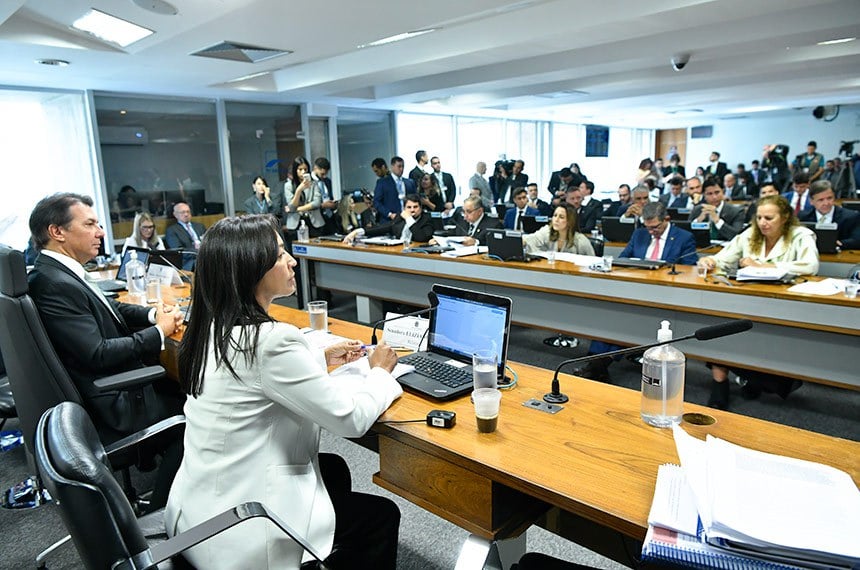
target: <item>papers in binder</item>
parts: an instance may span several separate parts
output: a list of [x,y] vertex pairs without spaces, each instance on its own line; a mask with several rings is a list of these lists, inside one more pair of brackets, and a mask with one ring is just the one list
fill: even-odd
[[[368,358],[365,356],[353,362],[341,366],[331,372],[330,376],[334,377],[350,375],[357,375],[363,377],[367,376],[371,371]],[[394,378],[398,378],[403,375],[414,371],[414,366],[401,363],[398,362],[395,366],[391,373]]]
[[455,258],[485,253],[489,250],[487,246],[473,245],[475,246],[458,246],[453,250],[444,252],[439,255],[442,257],[446,257]]
[[737,269],[736,277],[737,281],[747,281],[751,280],[764,281],[779,281],[786,275],[786,271],[776,267],[758,267],[750,266]]

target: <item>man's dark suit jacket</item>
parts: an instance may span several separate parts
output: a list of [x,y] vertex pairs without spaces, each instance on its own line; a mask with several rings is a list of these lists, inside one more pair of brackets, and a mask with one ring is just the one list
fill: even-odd
[[[691,233],[674,225],[670,225],[669,233],[660,258],[671,263],[675,262],[680,264],[695,265],[698,259],[694,237]],[[618,257],[628,258],[633,257],[645,259],[652,237],[646,228],[642,227],[635,230],[625,248]]]
[[597,222],[603,215],[603,203],[593,198],[592,197],[587,206],[580,207],[579,218],[579,230],[587,235],[596,228]]
[[[492,229],[502,228],[502,225],[497,218],[492,218],[485,213],[478,225],[476,230],[473,236],[480,245],[484,245],[486,242],[486,234],[487,230]],[[459,221],[455,230],[457,236],[468,236],[470,224],[464,219]]]
[[682,191],[677,197],[668,192],[661,195],[658,200],[668,208],[688,208],[689,195]]
[[605,210],[603,216],[609,217],[613,217],[620,216],[621,212],[626,211],[629,203],[623,203],[619,200],[611,202],[609,208]]
[[426,172],[420,167],[416,165],[410,172],[408,178],[412,180],[415,184],[416,188],[420,186],[420,181]]
[[727,199],[734,200],[743,200],[747,198],[747,189],[745,185],[737,184],[732,188],[727,187],[724,189]]
[[519,175],[510,175],[508,179],[509,181],[509,188],[508,195],[504,198],[506,202],[513,202],[513,198],[512,194],[514,190],[521,187],[525,188],[528,183],[528,175],[524,173],[520,173]]
[[[503,224],[505,228],[510,229],[517,229],[514,226],[518,209],[515,207],[508,209],[505,213],[504,222]],[[540,215],[539,210],[531,207],[530,206],[526,206],[524,214],[526,216],[535,216]]]
[[[381,220],[389,220],[388,213],[394,213],[399,214],[402,210],[402,204],[399,198],[396,184],[393,177],[390,174],[378,179],[374,192],[373,202]],[[416,188],[414,181],[406,177],[402,177],[405,194],[416,193]]]
[[[423,243],[429,242],[433,235],[434,229],[431,215],[427,212],[423,212],[410,229],[412,233],[412,241]],[[365,229],[365,237],[374,237],[390,235],[397,239],[401,237],[405,222],[399,215],[395,220]]]
[[716,173],[712,173],[710,169],[711,166],[709,162],[708,167],[704,167],[706,177],[709,176],[714,177],[722,186],[724,177],[729,171],[725,162],[717,162]]
[[[137,401],[127,392],[114,392],[98,395],[93,382],[102,377],[142,367],[145,359],[156,361],[161,349],[161,336],[148,319],[150,308],[108,300],[119,317],[114,316],[94,292],[72,272],[58,261],[41,254],[36,260],[33,271],[29,275],[29,293],[38,309],[48,335],[59,357],[81,394],[90,413],[95,415],[98,425],[106,425],[120,434],[128,434],[163,416],[164,412],[151,385],[143,389],[143,402]],[[134,417],[144,418],[143,426],[134,422]]]
[[[168,248],[175,249],[179,248],[191,250],[194,250],[193,240],[186,230],[177,222],[168,227],[165,232],[165,241]],[[201,224],[197,222],[191,221],[192,228],[201,240],[205,232],[205,227]]]
[[[842,250],[849,250],[860,249],[860,213],[838,206],[834,206],[832,218],[833,222],[837,224],[837,238],[842,244]],[[800,213],[799,220],[803,222],[817,222],[817,214],[815,208],[810,208]]]
[[[717,239],[726,241],[730,240],[743,230],[744,223],[745,219],[743,210],[737,206],[724,202],[720,213],[720,217],[724,222],[723,226],[718,231]],[[703,202],[693,208],[688,218],[691,221],[695,220],[702,212]],[[707,217],[705,221],[710,221]]]
[[446,172],[442,172],[442,177],[445,188],[445,201],[451,203],[455,201],[457,195],[456,192],[456,186],[452,175]]

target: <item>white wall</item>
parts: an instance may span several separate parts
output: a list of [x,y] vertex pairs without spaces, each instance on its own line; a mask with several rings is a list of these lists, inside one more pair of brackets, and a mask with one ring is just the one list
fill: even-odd
[[[718,120],[706,124],[713,125],[713,137],[708,139],[690,139],[688,134],[686,167],[688,174],[693,174],[697,166],[706,166],[710,153],[715,150],[721,153],[721,160],[732,169],[741,161],[748,169],[753,159],[761,159],[762,147],[766,144],[784,143],[789,145],[791,158],[805,151],[807,142],[814,139],[818,144],[818,150],[828,159],[835,157],[842,140],[860,140],[860,106],[842,106],[838,117],[831,123],[814,118],[809,108],[772,115],[762,115],[744,119]],[[860,143],[854,149],[860,151]]]

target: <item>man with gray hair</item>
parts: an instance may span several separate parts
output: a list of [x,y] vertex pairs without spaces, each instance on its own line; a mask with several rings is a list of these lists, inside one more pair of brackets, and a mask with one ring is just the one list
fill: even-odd
[[478,162],[476,166],[476,173],[472,175],[469,181],[469,189],[478,189],[480,192],[481,198],[484,204],[488,206],[493,204],[493,195],[487,179],[483,177],[486,172],[487,167],[485,162]]
[[830,180],[817,180],[810,185],[809,198],[812,207],[807,209],[800,214],[799,218],[800,222],[813,222],[817,224],[836,224],[837,230],[837,245],[843,249],[860,249],[860,213],[835,205],[835,195]]
[[633,257],[643,259],[664,260],[670,263],[679,263],[687,265],[695,265],[698,259],[694,237],[691,233],[672,224],[665,205],[660,202],[649,202],[643,207],[641,217],[644,225],[634,231],[629,241],[619,257]]
[[502,226],[497,218],[492,218],[485,215],[483,201],[474,195],[466,199],[462,210],[463,216],[463,221],[456,227],[456,235],[465,237],[463,244],[469,246],[478,244],[482,245],[485,243],[486,233],[488,229],[501,228]]

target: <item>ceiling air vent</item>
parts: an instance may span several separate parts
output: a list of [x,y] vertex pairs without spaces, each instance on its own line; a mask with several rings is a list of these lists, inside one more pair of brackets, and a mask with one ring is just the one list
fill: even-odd
[[190,55],[220,59],[252,63],[256,63],[292,53],[292,51],[286,50],[281,50],[225,41],[193,53]]

